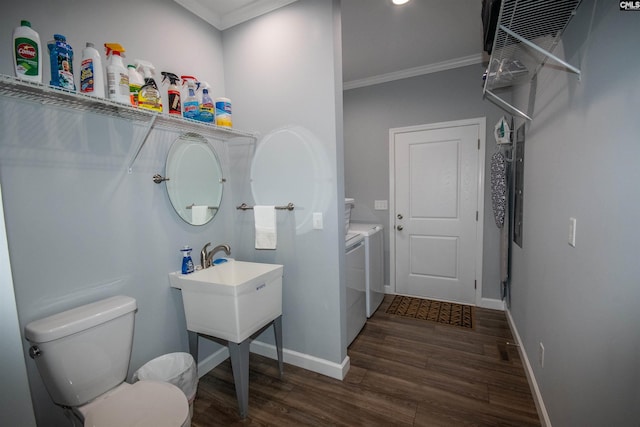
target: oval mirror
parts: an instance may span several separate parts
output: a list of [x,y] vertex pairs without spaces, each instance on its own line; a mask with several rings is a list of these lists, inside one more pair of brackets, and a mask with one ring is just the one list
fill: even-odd
[[174,141],[167,156],[166,167],[166,176],[169,180],[166,183],[169,198],[175,210],[184,221],[192,225],[203,225],[212,220],[219,208],[222,197],[224,180],[221,166],[215,152],[204,137],[195,133],[185,133]]

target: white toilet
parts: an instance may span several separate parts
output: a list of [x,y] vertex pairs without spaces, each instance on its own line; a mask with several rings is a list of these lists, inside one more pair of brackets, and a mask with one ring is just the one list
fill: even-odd
[[131,384],[125,382],[133,343],[134,317],[137,306],[135,299],[125,296],[115,296],[31,322],[25,328],[26,339],[33,345],[28,352],[35,361],[46,388],[54,402],[63,407],[75,426],[77,420],[87,426],[123,427],[128,426],[178,427],[190,425],[189,407],[186,396],[177,386],[168,383],[152,381],[141,381]]

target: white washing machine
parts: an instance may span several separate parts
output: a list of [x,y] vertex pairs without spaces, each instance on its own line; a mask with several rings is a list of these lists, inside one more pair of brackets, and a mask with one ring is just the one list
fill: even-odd
[[356,233],[360,234],[364,237],[365,247],[366,281],[365,281],[367,317],[371,317],[383,300],[384,296],[384,256],[383,233],[383,226],[379,224],[354,223],[350,222],[349,233]]
[[363,327],[366,322],[367,317],[366,312],[366,266],[364,237],[358,233],[349,233],[345,236],[346,242],[346,258],[345,262],[346,276],[346,289],[347,331],[347,345],[351,344]]

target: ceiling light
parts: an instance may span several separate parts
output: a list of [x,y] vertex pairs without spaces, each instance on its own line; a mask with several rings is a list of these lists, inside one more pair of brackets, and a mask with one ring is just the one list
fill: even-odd
[[392,0],[393,4],[396,5],[401,5],[405,4],[409,2],[409,0]]

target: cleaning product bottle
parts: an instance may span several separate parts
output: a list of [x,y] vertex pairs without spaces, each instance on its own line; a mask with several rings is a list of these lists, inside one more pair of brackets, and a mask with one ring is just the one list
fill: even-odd
[[13,55],[15,76],[19,78],[39,83],[42,83],[42,54],[40,38],[37,32],[32,29],[29,21],[21,20],[21,26],[15,28],[13,32]]
[[95,48],[93,43],[87,42],[86,46],[83,50],[80,73],[80,92],[93,96],[103,98],[105,97],[104,78],[100,54]]
[[196,81],[195,77],[191,76],[186,76],[182,75],[181,78],[183,82],[183,86],[186,82],[188,89],[188,94],[183,103],[183,117],[190,119],[197,119],[199,112],[199,104],[198,99],[196,95]]
[[176,83],[180,80],[176,74],[164,71],[160,73],[163,75],[163,82],[168,79],[170,83],[168,89],[168,110],[169,114],[181,116],[182,115],[181,98],[180,90]]
[[126,69],[122,60],[122,56],[125,51],[123,47],[117,43],[105,43],[106,55],[108,59],[108,63],[106,68],[107,74],[107,82],[108,96],[110,100],[123,103],[129,103],[129,79],[127,69]]
[[181,251],[183,255],[182,265],[182,269],[181,270],[182,274],[186,274],[193,273],[194,271],[194,265],[191,257],[190,254],[192,250],[193,249],[188,246],[184,246],[184,247]]
[[163,111],[162,104],[161,94],[153,77],[155,69],[150,62],[136,59],[136,67],[138,71],[143,73],[144,77],[144,85],[142,86],[138,95],[138,107],[153,110],[161,113]]
[[66,36],[59,34],[55,34],[54,39],[48,43],[48,48],[50,53],[51,75],[50,85],[53,86],[69,90],[75,90],[75,87],[73,75],[73,51],[71,46],[66,41]]
[[227,98],[221,97],[215,99],[215,117],[216,125],[228,127],[232,127],[232,115],[231,100]]
[[214,119],[215,110],[215,106],[212,99],[209,94],[209,86],[207,82],[201,82],[202,92],[202,101],[200,105],[199,114],[198,119],[203,122],[209,123],[213,123]]
[[129,89],[130,103],[134,106],[138,107],[138,95],[141,88],[144,84],[144,78],[141,73],[136,70],[136,66],[132,64],[128,64],[127,68],[129,80]]

